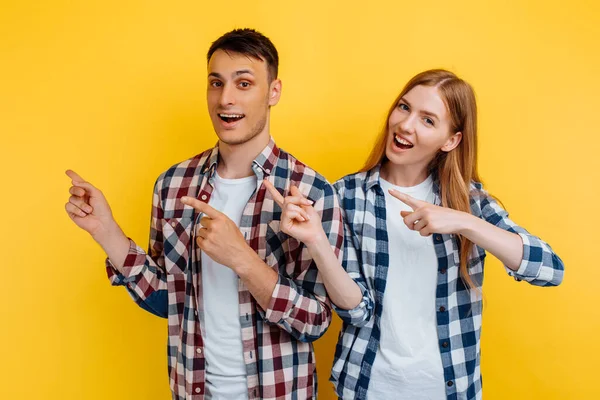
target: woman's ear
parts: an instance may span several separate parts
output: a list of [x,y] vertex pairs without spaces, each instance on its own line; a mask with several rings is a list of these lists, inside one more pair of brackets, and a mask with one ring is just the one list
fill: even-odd
[[448,152],[449,152],[457,147],[460,143],[462,139],[462,132],[457,132],[451,136],[441,148],[441,151]]

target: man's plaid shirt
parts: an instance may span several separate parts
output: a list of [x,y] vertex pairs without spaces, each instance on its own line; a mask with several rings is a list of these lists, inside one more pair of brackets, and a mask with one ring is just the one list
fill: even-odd
[[[280,274],[267,309],[262,310],[243,283],[239,280],[239,307],[244,357],[247,373],[248,399],[307,399],[316,397],[317,389],[315,359],[311,342],[323,335],[331,322],[331,307],[316,266],[304,245],[279,230],[281,209],[273,200],[262,183],[264,178],[269,179],[283,195],[287,195],[292,184],[297,186],[303,194],[313,201],[334,251],[341,258],[344,233],[338,199],[331,185],[321,176],[276,146],[273,139],[252,164],[258,187],[244,209],[239,229],[249,244],[265,262]],[[203,311],[200,251],[194,240],[195,228],[199,217],[192,207],[183,205],[180,200],[182,196],[192,196],[206,202],[210,200],[218,158],[218,147],[171,167],[157,179],[154,191],[151,221],[149,251],[145,251],[132,241],[124,267],[125,273],[121,274],[107,261],[108,275],[113,285],[124,285],[132,297],[142,308],[168,319],[168,366],[173,399],[203,399],[205,391],[205,363],[200,323]]]
[[[343,321],[343,328],[338,341],[331,378],[338,395],[344,399],[366,399],[371,370],[379,347],[382,310],[389,259],[388,242],[385,197],[379,182],[379,166],[369,171],[346,176],[334,184],[339,196],[346,223],[346,241],[343,266],[363,291],[363,301],[353,310],[335,309]],[[468,290],[459,276],[459,248],[455,235],[434,234],[432,239],[438,260],[437,271],[436,309],[438,339],[448,400],[481,399],[480,342],[482,305],[481,296],[476,290]],[[563,280],[563,263],[547,243],[532,235],[509,219],[506,211],[490,196],[484,191],[480,183],[472,183],[471,210],[472,214],[496,226],[519,235],[523,242],[523,259],[519,268],[516,272],[506,268],[509,275],[534,285],[543,286],[556,286]],[[483,282],[483,269],[486,252],[481,248],[475,245],[467,266],[474,281],[480,289]],[[435,204],[440,205],[439,185],[434,181]]]

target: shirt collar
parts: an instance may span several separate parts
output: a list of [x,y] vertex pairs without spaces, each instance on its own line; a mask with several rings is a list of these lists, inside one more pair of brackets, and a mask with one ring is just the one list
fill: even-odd
[[253,170],[255,170],[255,173],[258,172],[254,166],[258,167],[266,177],[273,173],[278,161],[280,153],[279,149],[276,145],[274,140],[271,136],[269,142],[263,150],[253,161]]
[[[258,156],[254,159],[252,168],[257,175],[268,176],[273,173],[273,171],[277,163],[279,157],[280,151],[272,137],[270,139],[267,145]],[[219,148],[217,143],[212,149],[201,169],[201,174],[212,177],[215,173],[219,158]]]
[[[378,164],[367,172],[365,179],[364,186],[365,193],[370,190],[377,186],[380,186],[380,174],[381,164]],[[439,205],[441,204],[441,195],[440,191],[439,178],[435,172],[432,173],[433,182],[434,204]]]
[[370,190],[376,186],[380,186],[380,172],[381,164],[379,164],[374,167],[368,171],[365,178],[364,187],[365,192],[369,191]]

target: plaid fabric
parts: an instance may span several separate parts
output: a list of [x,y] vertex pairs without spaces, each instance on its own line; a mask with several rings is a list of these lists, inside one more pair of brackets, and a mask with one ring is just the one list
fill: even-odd
[[[353,310],[335,309],[344,322],[336,349],[335,359],[330,380],[334,383],[338,396],[347,399],[366,399],[371,371],[379,346],[383,298],[386,288],[386,279],[389,260],[385,197],[379,182],[379,166],[370,171],[347,176],[336,182],[334,186],[339,195],[346,222],[345,228],[346,242],[343,265],[363,291],[363,301]],[[481,399],[480,342],[482,303],[481,296],[475,291],[468,291],[459,276],[459,248],[455,235],[433,234],[433,241],[438,260],[438,278],[436,296],[437,330],[448,399]],[[506,211],[484,191],[481,184],[475,182],[472,186],[471,209],[472,214],[508,231],[518,234],[523,240],[523,259],[518,271],[514,272],[506,267],[507,272],[517,280],[523,280],[537,286],[551,286],[560,284],[563,277],[563,263],[547,243],[532,235],[509,219]],[[482,248],[475,245],[468,264],[473,281],[481,288],[483,280],[483,267],[486,254]],[[441,204],[439,186],[435,181],[434,190],[437,205]]]
[[[239,286],[239,306],[245,364],[247,369],[248,399],[307,399],[316,397],[317,389],[315,359],[311,342],[323,335],[331,322],[331,307],[318,271],[305,246],[279,230],[281,210],[262,185],[263,177],[268,179],[286,196],[291,184],[297,185],[304,195],[313,200],[331,244],[340,258],[344,235],[338,199],[331,185],[321,176],[276,146],[273,139],[254,161],[252,167],[257,179],[257,188],[247,204],[241,220],[240,229],[249,244],[267,264],[278,271],[279,277],[268,308],[263,311],[240,279]],[[124,267],[125,273],[120,275],[107,259],[107,273],[113,285],[124,285],[137,304],[148,311],[168,319],[168,366],[173,399],[203,399],[205,390],[205,363],[200,323],[203,311],[200,251],[195,242],[193,233],[199,218],[194,209],[179,202],[182,196],[193,196],[205,202],[209,201],[218,158],[217,147],[172,167],[158,178],[154,191],[148,254],[132,241]]]

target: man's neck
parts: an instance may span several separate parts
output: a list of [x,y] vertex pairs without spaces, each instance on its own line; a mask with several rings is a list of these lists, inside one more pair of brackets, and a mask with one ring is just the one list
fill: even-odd
[[217,168],[218,175],[226,179],[238,179],[253,175],[252,166],[252,162],[264,149],[268,144],[270,140],[269,130],[265,129],[264,131],[257,135],[249,141],[238,145],[230,145],[219,141],[219,162]]

